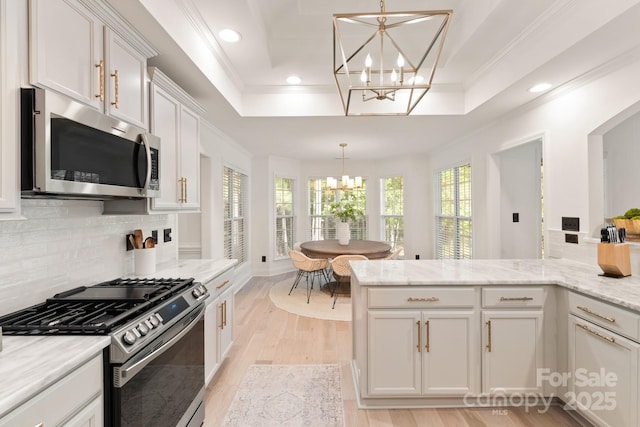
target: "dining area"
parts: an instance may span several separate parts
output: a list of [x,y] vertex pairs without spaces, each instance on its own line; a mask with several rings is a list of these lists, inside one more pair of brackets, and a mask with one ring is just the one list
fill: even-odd
[[307,303],[309,303],[314,284],[317,283],[319,291],[329,293],[332,298],[332,309],[335,306],[338,296],[350,297],[351,261],[366,260],[397,259],[402,250],[401,247],[394,248],[389,242],[359,239],[349,239],[347,244],[343,244],[337,239],[305,241],[294,245],[294,249],[289,252],[290,257],[297,272],[296,276],[290,290],[289,295],[297,288],[302,278],[306,280]]

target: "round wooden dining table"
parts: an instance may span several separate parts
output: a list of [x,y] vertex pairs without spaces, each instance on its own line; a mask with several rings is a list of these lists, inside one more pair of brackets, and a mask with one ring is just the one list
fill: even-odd
[[340,245],[337,239],[319,240],[303,242],[301,245],[301,251],[310,258],[334,258],[340,255],[363,255],[370,259],[379,259],[384,258],[391,254],[391,246],[388,242],[356,239],[351,239],[348,245]]

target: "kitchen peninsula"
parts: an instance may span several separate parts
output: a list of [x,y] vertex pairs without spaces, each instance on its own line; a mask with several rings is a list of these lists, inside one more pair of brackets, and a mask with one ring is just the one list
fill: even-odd
[[[390,408],[465,406],[544,406],[551,402],[577,404],[580,415],[596,425],[638,426],[638,408],[640,341],[640,279],[633,276],[621,279],[602,277],[599,267],[566,260],[482,260],[352,261],[353,353],[352,367],[359,405],[363,408],[383,407]],[[598,376],[614,379],[610,381],[596,381]],[[595,380],[582,381],[579,373]]]

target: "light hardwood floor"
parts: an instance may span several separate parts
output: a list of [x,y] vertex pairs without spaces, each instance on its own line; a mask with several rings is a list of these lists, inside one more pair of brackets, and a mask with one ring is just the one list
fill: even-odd
[[385,426],[482,427],[494,427],[581,426],[559,407],[553,407],[545,414],[540,414],[534,409],[527,412],[522,408],[507,408],[498,415],[491,409],[462,408],[458,409],[358,410],[349,362],[351,358],[351,322],[322,320],[298,316],[279,309],[271,303],[268,293],[272,285],[290,276],[293,282],[293,274],[251,279],[235,296],[234,336],[235,341],[226,359],[208,388],[205,400],[206,408],[205,427],[220,426],[242,379],[249,366],[253,364],[308,364],[335,363],[341,366],[345,421],[347,427]]

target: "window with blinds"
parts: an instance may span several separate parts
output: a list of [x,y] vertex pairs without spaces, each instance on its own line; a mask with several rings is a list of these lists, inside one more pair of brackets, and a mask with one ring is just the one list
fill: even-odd
[[351,202],[358,209],[365,213],[364,217],[351,224],[350,228],[351,234],[351,239],[367,239],[366,192],[366,180],[363,179],[363,187],[358,189],[348,190],[344,191],[340,190],[332,190],[326,187],[326,179],[309,179],[309,236],[311,240],[323,240],[336,239],[336,218],[329,213],[329,206],[334,203],[344,200]]
[[391,243],[393,249],[403,245],[404,241],[404,221],[403,212],[404,208],[403,197],[403,176],[384,178],[381,181],[383,207],[382,205],[382,218],[383,234],[387,242]]
[[248,243],[247,228],[248,220],[247,216],[248,212],[247,194],[248,180],[248,176],[225,166],[223,174],[224,234],[224,257],[228,259],[237,259],[239,264],[247,261]]
[[275,184],[275,209],[276,253],[276,257],[287,257],[289,252],[293,248],[294,240],[294,179],[276,177]]
[[471,193],[471,164],[466,164],[442,171],[437,174],[437,180],[439,192],[438,197],[438,213],[436,217],[436,258],[441,259],[449,258],[456,259],[472,259],[472,232]]

